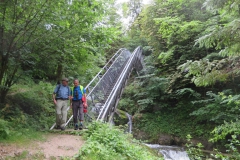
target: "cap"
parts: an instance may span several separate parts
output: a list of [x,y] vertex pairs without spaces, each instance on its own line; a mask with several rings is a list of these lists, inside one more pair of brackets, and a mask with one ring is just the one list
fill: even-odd
[[68,82],[68,79],[67,78],[63,78],[62,81],[64,81]]

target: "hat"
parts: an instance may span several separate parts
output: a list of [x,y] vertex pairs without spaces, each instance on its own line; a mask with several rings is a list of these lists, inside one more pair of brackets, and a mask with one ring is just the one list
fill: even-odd
[[62,81],[64,81],[68,82],[68,79],[67,78],[63,78]]

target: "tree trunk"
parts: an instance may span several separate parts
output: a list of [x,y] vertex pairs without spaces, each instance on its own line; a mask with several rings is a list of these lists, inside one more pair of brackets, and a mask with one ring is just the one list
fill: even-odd
[[[1,89],[0,92],[0,103],[4,104],[5,102],[6,96],[9,90],[7,89]],[[0,106],[1,106],[1,105],[0,104]]]
[[58,63],[57,70],[57,74],[56,79],[57,77],[56,81],[57,81],[61,80],[62,76],[62,71],[63,67],[61,63],[61,61],[59,65]]

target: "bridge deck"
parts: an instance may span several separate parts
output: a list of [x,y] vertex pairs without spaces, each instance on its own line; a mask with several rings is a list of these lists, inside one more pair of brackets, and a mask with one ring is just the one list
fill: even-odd
[[83,132],[87,130],[88,129],[76,130],[75,130],[71,128],[67,128],[63,131],[59,129],[53,129],[50,131],[55,132],[63,132],[70,133],[79,132]]

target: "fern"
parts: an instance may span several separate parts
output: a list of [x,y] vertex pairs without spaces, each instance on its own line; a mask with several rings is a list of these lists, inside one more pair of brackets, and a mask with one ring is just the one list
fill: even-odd
[[213,71],[209,72],[211,73],[206,73],[205,75],[197,77],[196,76],[192,78],[192,80],[196,86],[209,86],[213,85],[218,81],[223,82],[227,80],[228,76],[227,72],[226,74],[225,74],[219,71],[215,70]]
[[[204,106],[195,111],[190,114],[190,115],[198,117],[199,120],[205,120],[214,122],[218,124],[219,124],[223,123],[224,119],[226,121],[230,121],[235,119],[238,118],[238,114],[236,113],[239,113],[240,95],[227,95],[223,92],[216,94],[210,91],[211,92],[207,92],[207,94],[210,98],[205,100],[195,101],[194,101],[191,103],[200,105]],[[229,92],[229,90],[227,90],[224,92]]]
[[192,82],[197,86],[209,86],[213,85],[217,82],[223,82],[227,81],[230,74],[222,69],[226,69],[226,65],[228,65],[228,61],[224,60],[226,59],[220,60],[216,60],[212,62],[211,62],[207,59],[203,59],[199,61],[188,61],[182,65],[179,66],[178,69],[181,69],[182,73],[186,72],[188,73],[184,76],[187,77],[192,77]]
[[171,59],[174,54],[174,47],[170,49],[166,52],[161,52],[158,57],[158,59],[160,59],[163,64],[167,62],[167,61]]
[[189,94],[188,97],[191,97],[192,96],[197,98],[201,96],[201,95],[192,89],[190,88],[185,88],[177,90],[176,91],[176,95],[180,97],[181,96],[186,95],[184,94]]

